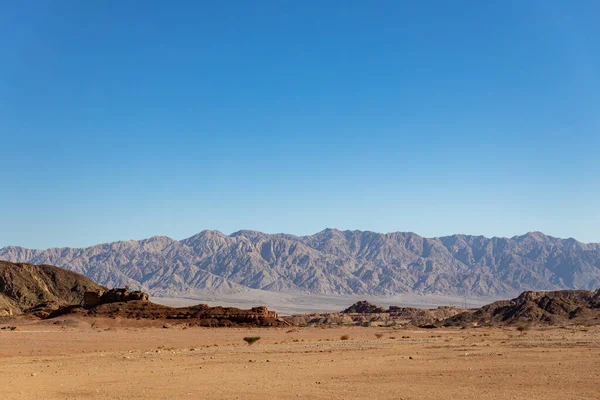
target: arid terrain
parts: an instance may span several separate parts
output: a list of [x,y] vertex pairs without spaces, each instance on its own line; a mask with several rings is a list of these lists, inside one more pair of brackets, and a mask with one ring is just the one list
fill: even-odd
[[[73,318],[69,316],[48,320],[2,318],[0,328],[0,381],[3,399],[179,399],[295,399],[299,398],[360,399],[599,399],[598,380],[600,373],[600,326],[541,327],[520,331],[515,327],[417,329],[370,327],[185,328],[185,324],[163,325],[160,321],[142,320]],[[246,336],[261,336],[260,340],[251,346],[242,341]]]
[[289,399],[293,398],[362,399],[600,399],[596,383],[600,372],[600,291],[567,290],[550,292],[524,292],[516,298],[466,310],[448,306],[431,309],[390,306],[386,308],[362,300],[337,313],[303,314],[281,317],[276,312],[261,306],[243,309],[202,304],[175,308],[151,302],[147,292],[99,286],[85,276],[55,267],[0,262],[0,399]]

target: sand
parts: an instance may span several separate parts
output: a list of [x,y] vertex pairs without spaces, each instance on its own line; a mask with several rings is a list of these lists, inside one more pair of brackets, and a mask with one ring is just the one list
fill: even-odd
[[[521,334],[515,328],[423,329],[401,329],[366,327],[332,328],[185,328],[175,325],[164,329],[159,322],[107,320],[66,320],[50,322],[2,321],[0,327],[14,325],[16,330],[0,330],[0,383],[2,399],[313,399],[542,399],[600,399],[600,327],[536,328]],[[242,341],[244,336],[261,336],[260,340],[251,347]],[[348,335],[350,340],[340,340],[342,335]]]

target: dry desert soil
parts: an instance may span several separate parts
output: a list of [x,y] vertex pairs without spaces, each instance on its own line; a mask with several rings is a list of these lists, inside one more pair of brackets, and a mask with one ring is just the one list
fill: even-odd
[[[0,320],[0,398],[5,399],[377,399],[413,400],[420,399],[600,399],[600,327],[569,327],[533,328],[522,333],[513,328],[396,329],[371,327],[237,328],[187,328],[183,325],[164,326],[153,321],[98,319],[63,319],[46,321]],[[261,336],[260,340],[250,347],[242,340],[247,336]],[[346,334],[349,340],[340,340]]]

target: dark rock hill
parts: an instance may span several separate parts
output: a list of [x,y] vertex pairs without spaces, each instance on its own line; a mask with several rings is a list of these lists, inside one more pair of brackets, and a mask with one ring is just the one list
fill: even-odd
[[360,301],[341,312],[344,313],[383,313],[387,312],[385,309],[379,306],[372,304],[367,301]]
[[107,289],[82,275],[53,266],[45,265],[16,264],[0,260],[0,315],[20,314],[24,311],[50,302],[56,306],[63,306],[75,304],[82,304],[85,292],[90,291],[103,291]]
[[591,324],[600,324],[600,288],[594,292],[582,290],[568,290],[545,292],[525,292],[513,300],[507,301],[498,301],[475,310],[465,312],[449,318],[443,323],[449,326],[477,324],[478,325],[533,324],[539,323],[546,324],[570,324],[574,323]]

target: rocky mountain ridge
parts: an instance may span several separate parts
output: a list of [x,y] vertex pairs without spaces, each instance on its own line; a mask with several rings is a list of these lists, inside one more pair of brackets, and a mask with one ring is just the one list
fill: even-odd
[[58,248],[36,250],[13,246],[0,248],[0,260],[56,265],[82,274],[108,287],[128,286],[158,295],[174,297],[242,291],[250,288],[273,291],[355,295],[390,295],[400,293],[428,293],[471,296],[511,296],[527,290],[592,289],[600,286],[600,244],[585,244],[572,239],[559,239],[536,232],[510,238],[488,238],[481,236],[459,235],[435,238],[425,238],[413,233],[397,232],[384,234],[366,231],[343,231],[328,229],[310,236],[297,236],[286,234],[269,234],[246,230],[227,235],[217,231],[204,231],[180,241],[160,236],[138,241],[134,240],[102,244],[85,248]]

